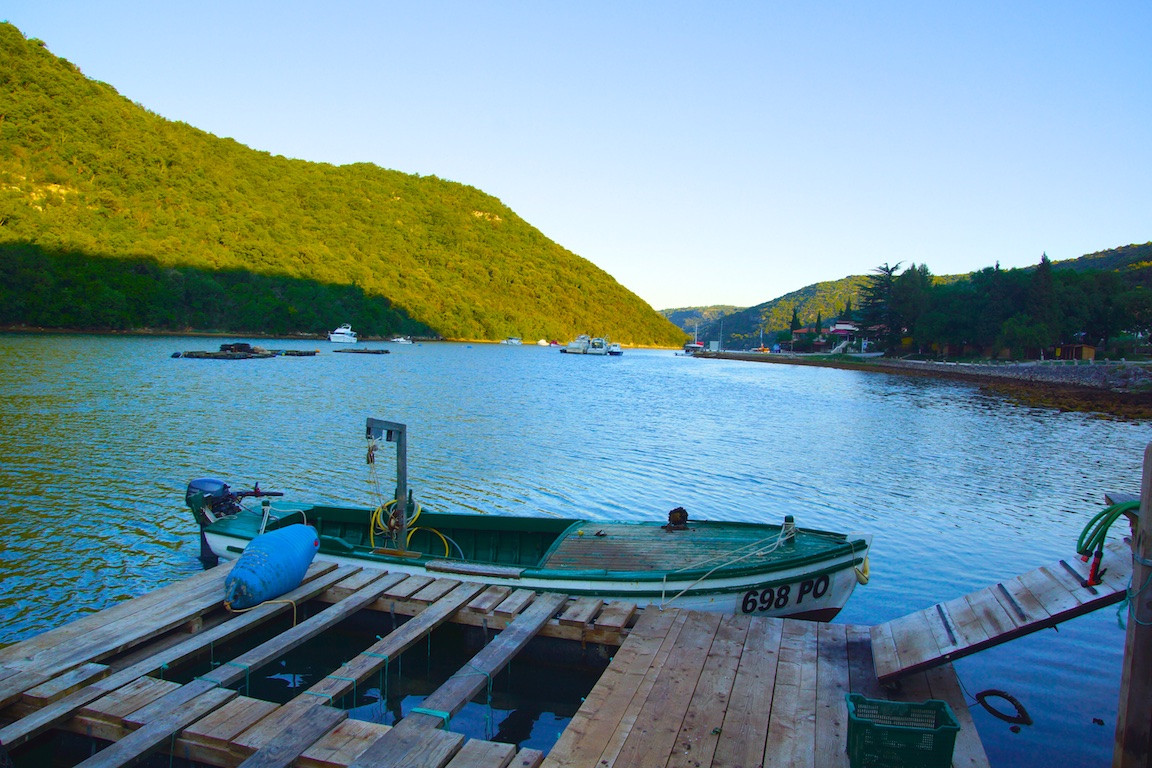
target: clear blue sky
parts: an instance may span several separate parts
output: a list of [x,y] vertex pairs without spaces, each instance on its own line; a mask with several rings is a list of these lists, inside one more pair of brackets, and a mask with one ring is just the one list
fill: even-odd
[[524,2],[172,2],[165,0],[5,0],[0,15],[96,79],[160,115],[274,154],[338,164],[360,162],[467,183],[497,197],[556,242],[598,265],[657,309],[714,303],[753,305],[815,282],[868,272],[880,263],[925,263],[937,274],[1034,264],[1045,251],[1054,261],[1152,238],[1152,2],[1132,2]]

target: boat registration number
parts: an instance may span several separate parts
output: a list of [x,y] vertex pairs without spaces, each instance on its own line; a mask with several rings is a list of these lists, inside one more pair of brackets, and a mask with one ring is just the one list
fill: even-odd
[[819,599],[826,594],[830,585],[829,575],[822,575],[813,579],[809,579],[797,584],[789,584],[746,592],[741,602],[741,609],[744,614],[776,610],[781,610],[791,605],[801,605],[806,598]]

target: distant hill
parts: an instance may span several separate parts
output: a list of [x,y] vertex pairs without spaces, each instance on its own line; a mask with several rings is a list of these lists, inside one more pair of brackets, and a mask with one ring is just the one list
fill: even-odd
[[816,322],[818,312],[824,321],[837,316],[851,298],[853,306],[859,306],[859,291],[866,279],[863,275],[846,277],[836,281],[817,283],[755,306],[707,316],[700,310],[716,308],[687,308],[675,310],[663,310],[664,314],[679,325],[687,333],[693,333],[695,317],[700,317],[699,338],[703,342],[719,340],[722,331],[726,349],[759,346],[762,327],[766,344],[778,332],[789,328],[794,307],[801,322],[805,324]]
[[345,321],[366,335],[413,331],[459,339],[543,338],[563,340],[580,333],[609,336],[624,344],[668,346],[683,343],[683,333],[603,270],[548,239],[499,200],[465,184],[388,170],[366,163],[338,166],[273,156],[159,116],[119,95],[112,86],[85,78],[76,67],[6,23],[0,24],[0,323],[96,328],[139,328],[322,333]]
[[[695,331],[698,323],[700,341],[715,341],[723,334],[725,347],[736,349],[759,346],[762,327],[766,344],[778,333],[789,328],[794,307],[801,322],[806,325],[816,322],[817,312],[824,321],[837,317],[850,299],[854,308],[860,308],[860,290],[867,280],[867,275],[854,275],[835,281],[817,283],[753,307],[742,309],[719,306],[662,310],[663,314],[689,334]],[[1140,282],[1152,286],[1152,242],[1123,246],[1052,263],[1053,269],[1080,271],[1116,271],[1128,276],[1130,282]],[[969,274],[934,276],[935,284],[952,283],[969,279]]]

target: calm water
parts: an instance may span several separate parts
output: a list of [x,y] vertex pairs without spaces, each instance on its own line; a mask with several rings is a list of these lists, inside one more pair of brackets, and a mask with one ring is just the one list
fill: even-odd
[[[409,424],[409,483],[425,506],[488,513],[661,519],[677,505],[699,518],[776,521],[792,512],[801,526],[873,532],[872,583],[858,590],[837,621],[876,624],[1072,554],[1079,529],[1101,505],[1104,490],[1137,491],[1142,451],[1152,436],[1149,427],[1024,407],[962,383],[825,369],[681,358],[668,351],[628,351],[620,358],[571,357],[546,348],[456,344],[390,345],[390,356],[332,355],[328,342],[254,342],[280,348],[323,349],[319,357],[240,361],[172,360],[172,351],[216,348],[215,339],[10,335],[0,335],[0,643],[12,642],[198,571],[197,536],[181,500],[188,479],[209,476],[307,498],[370,503],[363,444],[364,418],[371,415]],[[994,765],[1099,766],[1110,761],[1123,642],[1115,611],[1110,608],[956,663],[969,694],[992,688],[1010,691],[1037,721],[1017,734],[975,705],[972,714]]]

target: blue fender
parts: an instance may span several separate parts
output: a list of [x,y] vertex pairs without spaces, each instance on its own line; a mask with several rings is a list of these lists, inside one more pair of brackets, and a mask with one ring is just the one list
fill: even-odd
[[313,526],[294,524],[256,536],[246,548],[225,581],[225,601],[233,609],[245,609],[276,598],[299,586],[319,547],[318,535]]

